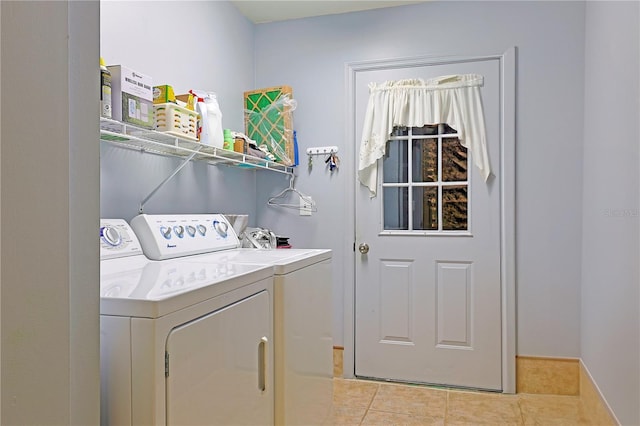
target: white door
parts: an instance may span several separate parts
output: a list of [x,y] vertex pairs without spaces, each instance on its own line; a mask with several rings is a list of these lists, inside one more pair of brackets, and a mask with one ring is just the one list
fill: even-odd
[[270,345],[272,340],[269,295],[264,291],[255,295],[176,328],[172,330],[167,339],[166,350],[168,361],[166,376],[166,388],[167,426],[205,425],[274,425],[273,363]]
[[[455,138],[455,130],[443,123],[438,126],[396,129],[378,166],[378,197],[370,198],[366,187],[360,186],[356,194],[355,376],[498,390],[502,389],[500,238],[501,221],[499,179],[492,177],[485,183],[466,151]],[[367,84],[409,78],[431,78],[444,75],[474,73],[484,76],[482,92],[490,164],[496,177],[500,176],[500,63],[498,59],[395,69],[379,69],[358,73],[356,77],[356,140],[360,142],[363,119],[369,95]]]

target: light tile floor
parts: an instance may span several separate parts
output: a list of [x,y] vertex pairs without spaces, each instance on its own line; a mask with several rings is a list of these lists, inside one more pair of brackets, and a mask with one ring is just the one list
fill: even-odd
[[334,378],[334,393],[332,419],[332,425],[494,425],[595,425],[586,417],[579,396],[566,396],[523,394],[514,395],[442,389],[416,385],[408,385],[350,379]]

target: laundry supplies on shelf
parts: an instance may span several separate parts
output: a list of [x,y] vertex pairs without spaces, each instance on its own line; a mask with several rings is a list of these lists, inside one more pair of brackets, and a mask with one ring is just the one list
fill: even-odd
[[198,140],[197,135],[197,127],[198,113],[179,106],[173,103],[153,104],[154,112],[155,131],[158,131],[194,140]]
[[110,71],[106,67],[104,59],[100,57],[101,85],[100,93],[101,109],[101,116],[105,118],[112,118],[112,100],[111,79],[111,75]]
[[153,91],[153,104],[162,104],[171,102],[172,103],[177,103],[176,97],[174,93],[173,87],[169,85],[161,85],[157,86],[154,86]]
[[136,126],[110,119],[100,118],[100,140],[124,148],[128,148],[150,153],[166,156],[173,156],[182,158],[186,161],[203,161],[207,163],[216,165],[221,164],[240,167],[247,169],[264,169],[289,175],[293,174],[293,169],[282,164],[274,162],[266,158],[266,154],[258,150],[252,150],[262,155],[262,157],[248,153],[242,153],[221,149],[223,148],[204,145],[195,140],[162,132],[144,129]]
[[111,74],[112,112],[112,118],[119,121],[132,124],[149,129],[154,128],[153,107],[153,86],[151,77],[138,72],[121,65],[110,65],[106,67]]
[[224,137],[222,125],[222,114],[215,94],[211,92],[207,92],[199,90],[191,90],[188,92],[196,97],[195,108],[200,117],[199,139],[201,143],[219,148],[223,148],[224,142]]

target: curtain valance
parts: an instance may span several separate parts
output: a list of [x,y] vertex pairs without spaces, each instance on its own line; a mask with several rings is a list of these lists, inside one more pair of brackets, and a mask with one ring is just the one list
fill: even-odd
[[443,76],[427,80],[411,79],[369,84],[370,96],[366,112],[359,155],[359,178],[361,183],[369,188],[372,197],[376,196],[377,174],[377,160],[383,157],[387,141],[390,137],[394,127],[398,126],[415,127],[445,123],[457,130],[462,145],[470,150],[474,164],[479,168],[484,180],[488,178],[491,172],[487,151],[483,110],[481,101],[480,88],[483,84],[483,76],[474,74]]

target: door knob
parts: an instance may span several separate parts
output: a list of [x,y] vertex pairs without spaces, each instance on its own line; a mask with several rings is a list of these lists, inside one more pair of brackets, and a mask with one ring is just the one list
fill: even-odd
[[361,243],[358,248],[360,253],[362,254],[366,254],[369,252],[369,248],[368,244],[364,243]]

